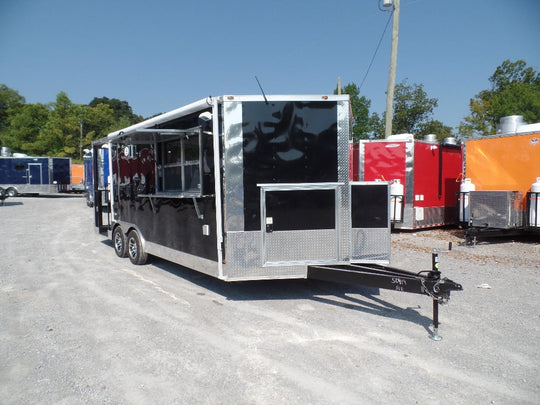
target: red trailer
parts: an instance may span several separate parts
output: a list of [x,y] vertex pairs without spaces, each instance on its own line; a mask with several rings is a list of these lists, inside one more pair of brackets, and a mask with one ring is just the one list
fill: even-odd
[[349,140],[349,181],[359,181],[358,163],[359,154],[358,153],[359,147],[358,143],[355,143]]
[[392,135],[384,140],[364,140],[359,142],[359,157],[358,168],[360,181],[388,181],[391,185],[391,219],[395,229],[414,229],[457,224],[457,197],[462,176],[462,145],[456,145],[454,138],[446,138],[444,143],[439,144],[434,135],[428,135],[423,141],[415,140],[412,134]]

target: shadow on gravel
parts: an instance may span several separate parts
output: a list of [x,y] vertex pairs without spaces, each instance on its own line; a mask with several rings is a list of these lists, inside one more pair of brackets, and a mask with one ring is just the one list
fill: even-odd
[[59,193],[59,194],[39,195],[33,197],[38,198],[46,198],[50,199],[59,198],[65,199],[74,198],[81,198],[81,200],[84,196],[84,194],[80,193],[66,194],[68,193]]
[[15,201],[3,201],[5,202],[0,202],[0,207],[5,206],[14,206],[23,205],[23,202]]
[[[183,279],[222,296],[227,300],[236,301],[281,300],[301,300],[305,299],[387,318],[405,320],[424,327],[430,334],[431,318],[421,315],[415,307],[402,308],[376,297],[379,293],[379,288],[333,283],[316,280],[298,279],[246,281],[225,282],[216,278],[156,257],[148,256],[151,263],[158,268]],[[418,296],[419,303],[424,302],[430,302],[428,297]],[[102,243],[113,246],[109,240]],[[203,291],[198,295],[204,295]]]

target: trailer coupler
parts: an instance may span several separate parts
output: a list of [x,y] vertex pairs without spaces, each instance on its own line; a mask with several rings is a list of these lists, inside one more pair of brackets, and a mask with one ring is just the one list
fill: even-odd
[[433,299],[433,331],[430,336],[434,341],[443,339],[438,335],[439,319],[438,312],[440,304],[444,304],[449,300],[451,291],[460,291],[464,289],[461,285],[441,276],[439,269],[439,251],[434,250],[432,254],[432,269],[428,271],[422,271],[415,273],[395,268],[373,264],[324,265],[312,265],[308,266],[307,278],[339,283],[352,284],[426,295]]

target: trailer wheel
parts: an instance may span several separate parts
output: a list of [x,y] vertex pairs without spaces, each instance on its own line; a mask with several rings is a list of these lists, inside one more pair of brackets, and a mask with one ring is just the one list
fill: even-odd
[[7,189],[6,192],[9,197],[16,197],[18,196],[18,192],[15,188],[11,187]]
[[115,252],[117,256],[122,258],[127,257],[126,238],[120,226],[119,226],[114,229],[112,236],[113,245]]
[[143,251],[141,240],[139,235],[137,231],[133,230],[129,232],[127,239],[127,250],[128,256],[131,262],[136,265],[141,265],[146,263],[147,259],[147,253]]

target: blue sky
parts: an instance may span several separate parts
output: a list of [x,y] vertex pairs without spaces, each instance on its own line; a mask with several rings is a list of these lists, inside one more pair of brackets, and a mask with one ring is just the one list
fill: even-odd
[[[332,94],[339,76],[343,85],[353,82],[360,86],[390,14],[379,10],[379,0],[248,0],[209,0],[205,1],[169,0],[142,1],[138,0],[0,0],[0,82],[18,91],[30,103],[54,101],[59,91],[65,91],[73,102],[87,104],[95,97],[117,98],[128,101],[135,113],[146,117],[171,110],[202,98],[227,94],[258,94],[257,75],[267,94]],[[428,96],[440,100],[433,117],[452,127],[457,126],[469,112],[469,100],[482,90],[489,88],[489,77],[503,60],[523,59],[536,70],[540,72],[540,0],[401,0],[400,31],[396,82],[407,78],[409,83],[422,84]],[[383,113],[385,106],[391,39],[391,22],[360,93],[372,101],[371,111]]]

